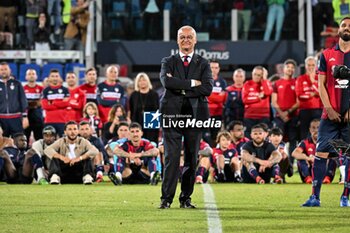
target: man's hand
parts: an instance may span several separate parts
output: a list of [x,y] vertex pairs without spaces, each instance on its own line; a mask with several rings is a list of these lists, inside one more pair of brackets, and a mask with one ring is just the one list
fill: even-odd
[[[331,121],[337,122],[341,122],[341,115],[337,112],[331,107],[330,108],[326,108],[327,113],[328,117]],[[347,113],[346,115],[348,115]]]
[[71,160],[69,158],[62,155],[61,154],[60,160],[64,162],[66,164],[70,163]]
[[173,77],[172,74],[168,73],[166,73],[167,77]]
[[260,160],[259,163],[260,165],[267,168],[267,167],[271,167],[271,165],[272,165],[270,161],[266,160]]
[[72,166],[76,163],[80,162],[80,157],[76,157],[76,158],[70,160],[70,166]]
[[201,85],[201,81],[197,80],[194,80],[195,84],[195,86],[200,86]]
[[308,162],[311,164],[315,163],[314,162],[314,156],[312,155],[311,154],[308,158]]
[[350,122],[350,108],[346,113],[344,117],[344,121],[346,122]]
[[29,127],[29,122],[27,117],[23,117],[22,121],[22,125],[23,129],[25,129]]
[[289,119],[288,113],[289,115],[288,111],[284,111],[279,114],[279,115],[281,119],[285,122],[287,122]]

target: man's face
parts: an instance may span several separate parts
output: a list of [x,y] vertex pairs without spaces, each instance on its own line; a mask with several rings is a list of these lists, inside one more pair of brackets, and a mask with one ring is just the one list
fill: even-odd
[[0,65],[0,74],[1,78],[4,77],[8,78],[10,76],[11,72],[9,65],[5,64],[7,65]]
[[289,64],[284,65],[283,72],[284,72],[284,76],[291,78],[293,77],[295,71],[295,67],[294,64],[289,63]]
[[143,133],[141,129],[137,128],[131,128],[130,131],[130,138],[133,143],[137,143],[141,140]]
[[212,72],[212,76],[215,77],[217,77],[220,71],[220,68],[219,63],[215,62],[210,62],[210,67]]
[[28,70],[26,73],[26,80],[29,82],[35,82],[37,79],[37,75],[35,70]]
[[65,134],[68,138],[68,139],[72,141],[76,140],[77,137],[79,132],[78,130],[78,126],[74,124],[70,125],[68,125],[64,132]]
[[46,145],[50,145],[55,142],[56,138],[56,135],[51,133],[44,133],[43,136],[43,140]]
[[260,128],[256,128],[251,131],[251,137],[254,142],[259,145],[260,144],[265,140],[265,134],[266,134],[264,130]]
[[111,66],[107,69],[106,74],[107,80],[111,82],[115,82],[117,80],[119,72],[118,71],[117,67],[113,66]]
[[86,75],[86,81],[87,83],[92,85],[96,84],[97,76],[96,71],[94,70],[89,71]]
[[185,27],[180,31],[178,32],[177,41],[179,48],[180,51],[186,54],[193,52],[194,50],[195,45],[197,41],[196,38],[196,36],[193,30],[190,28]]
[[271,134],[269,137],[270,142],[274,145],[275,145],[275,146],[280,144],[282,140],[283,136],[281,135],[279,135]]
[[242,85],[243,85],[243,84],[245,80],[245,76],[243,72],[235,72],[233,76],[233,80],[235,84]]
[[120,126],[117,131],[118,137],[119,139],[124,138],[128,138],[129,136],[129,128],[126,126]]
[[310,59],[306,62],[305,66],[306,64],[306,69],[307,73],[315,73],[316,69],[316,61],[312,59]]
[[80,125],[79,128],[79,135],[86,139],[89,139],[91,137],[92,133],[92,132],[91,128],[89,124],[83,124],[85,125]]
[[341,39],[345,41],[350,41],[350,19],[346,19],[342,21],[338,30],[338,33]]
[[252,80],[256,83],[258,83],[262,80],[263,76],[263,70],[259,69],[254,69],[252,73]]
[[54,86],[57,86],[59,84],[61,77],[60,79],[60,74],[57,72],[52,72],[51,74],[50,72],[49,79],[49,83]]
[[71,73],[69,73],[68,75],[67,73],[66,80],[68,87],[71,87],[72,88],[76,86],[77,82],[75,74]]
[[311,122],[309,129],[310,134],[312,138],[312,139],[316,141],[317,140],[318,132],[319,127],[320,123],[319,121],[314,121],[316,122]]
[[232,131],[231,130],[231,134],[234,140],[239,140],[243,138],[244,136],[244,126],[242,125],[235,125]]
[[27,148],[27,139],[25,135],[21,136],[20,136],[16,138],[15,138],[14,142],[17,148],[21,150],[23,150]]

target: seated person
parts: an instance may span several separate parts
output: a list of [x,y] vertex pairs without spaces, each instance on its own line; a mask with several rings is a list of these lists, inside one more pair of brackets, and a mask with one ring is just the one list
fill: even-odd
[[241,168],[240,163],[237,152],[234,146],[231,141],[232,141],[231,134],[226,131],[222,131],[218,133],[216,140],[218,146],[213,149],[212,159],[212,163],[215,168],[215,179],[219,182],[242,182],[241,175]]
[[107,144],[105,148],[109,158],[108,157],[109,165],[110,165],[108,175],[111,181],[116,185],[121,184],[121,178],[115,176],[116,171],[117,173],[117,168],[116,166],[118,159],[117,155],[114,154],[113,151],[116,147],[118,147],[124,143],[129,140],[129,125],[125,120],[118,125],[117,133],[117,137],[110,140],[108,144]]
[[280,170],[280,174],[279,174],[285,182],[285,176],[287,173],[289,178],[290,177],[293,175],[293,171],[291,167],[288,155],[285,149],[285,143],[282,141],[283,137],[283,133],[281,129],[277,127],[275,127],[271,129],[269,133],[269,142],[271,142],[280,153],[281,153],[282,157],[281,161],[279,162]]
[[[312,178],[311,174],[312,168],[314,161],[314,157],[316,150],[316,144],[317,138],[320,121],[319,119],[315,119],[310,122],[309,132],[311,136],[301,141],[297,147],[293,152],[292,156],[299,161],[297,161],[298,170],[301,179],[303,183],[312,184]],[[330,184],[334,178],[334,175],[336,167],[336,162],[332,159],[328,159],[327,170],[325,178],[323,179],[323,183]]]
[[43,167],[45,179],[48,180],[48,174],[51,161],[50,158],[48,158],[44,152],[45,151],[43,150],[56,141],[57,134],[55,128],[49,125],[45,127],[44,128],[42,132],[43,138],[36,141],[32,144],[32,148],[28,151],[34,150],[33,154],[38,154],[41,159],[43,163],[44,169]]
[[271,178],[274,178],[274,183],[282,183],[283,181],[279,174],[279,167],[278,163],[280,162],[282,157],[281,155],[272,143],[265,141],[266,133],[264,131],[264,127],[260,124],[252,126],[251,135],[252,140],[244,144],[241,151],[242,157],[243,168],[242,169],[242,177],[244,183],[256,183],[260,184],[269,183]]
[[141,125],[135,122],[130,125],[129,129],[130,135],[130,139],[118,147],[114,147],[113,153],[117,155],[118,157],[115,176],[124,183],[149,183],[152,185],[157,185],[159,178],[159,173],[157,170],[157,157],[160,151],[152,145],[150,141],[142,138],[143,133]]
[[93,184],[93,176],[92,161],[98,154],[98,150],[87,140],[82,137],[78,136],[78,124],[74,121],[68,121],[64,127],[64,137],[59,139],[45,149],[44,152],[51,160],[49,171],[50,184],[71,183],[81,183],[82,180],[84,184]]
[[0,174],[3,170],[6,177],[5,181],[10,184],[16,184],[20,183],[25,184],[31,184],[33,181],[33,171],[36,170],[37,179],[39,184],[48,184],[44,177],[43,170],[43,164],[41,159],[39,155],[30,151],[26,152],[27,146],[27,139],[24,133],[18,133],[13,136],[14,140],[14,147],[6,147],[0,150]]
[[198,154],[198,165],[196,173],[196,178],[195,183],[199,184],[206,183],[208,180],[209,175],[210,171],[209,171],[211,167],[211,163],[210,159],[213,151],[209,144],[207,143],[202,139],[201,138],[200,145],[200,146]]
[[88,140],[91,144],[97,148],[99,152],[92,162],[93,162],[93,166],[95,171],[96,177],[96,182],[99,183],[103,181],[103,173],[104,169],[103,162],[107,160],[108,162],[108,157],[104,147],[101,141],[98,137],[93,136],[93,129],[88,121],[81,121],[79,124],[79,135],[84,138]]
[[249,138],[245,137],[244,134],[245,128],[242,121],[235,121],[237,120],[230,122],[227,127],[227,131],[230,132],[232,138],[232,142],[235,146],[236,151],[237,150],[239,158],[240,158],[241,146],[242,148],[243,144],[249,141]]

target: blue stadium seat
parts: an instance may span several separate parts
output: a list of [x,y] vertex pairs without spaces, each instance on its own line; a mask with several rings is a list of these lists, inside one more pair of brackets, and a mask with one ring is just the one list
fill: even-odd
[[18,68],[17,63],[8,63],[9,66],[11,70],[11,74],[17,79],[18,79]]
[[52,69],[57,69],[59,72],[63,80],[65,80],[65,76],[63,75],[65,75],[63,67],[63,65],[58,63],[49,63],[44,65],[43,65],[41,78],[40,82],[41,81],[45,78],[48,77],[51,70]]
[[26,71],[29,69],[34,69],[36,72],[39,80],[41,76],[41,68],[38,64],[32,63],[30,64],[20,64],[19,69],[20,67],[19,76],[19,80],[22,81],[26,81],[25,77],[26,75]]

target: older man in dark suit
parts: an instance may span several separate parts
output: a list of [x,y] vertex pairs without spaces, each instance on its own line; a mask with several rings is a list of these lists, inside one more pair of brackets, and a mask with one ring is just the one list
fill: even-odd
[[[194,53],[194,48],[197,41],[195,30],[189,26],[183,26],[178,30],[177,41],[179,48],[179,53],[162,59],[160,78],[162,84],[166,91],[161,101],[161,106],[160,110],[162,114],[163,120],[175,122],[183,121],[187,122],[192,121],[206,121],[209,117],[208,103],[206,97],[211,94],[213,83],[210,67],[208,61],[200,56]],[[159,208],[163,209],[169,208],[173,200],[176,190],[179,173],[179,165],[181,150],[183,144],[184,150],[184,166],[182,172],[181,193],[179,198],[180,204],[180,208],[196,208],[191,202],[191,194],[193,193],[197,158],[202,131],[200,127],[175,124],[165,127],[163,124],[163,134],[165,155],[164,174],[163,178],[161,202]]]

